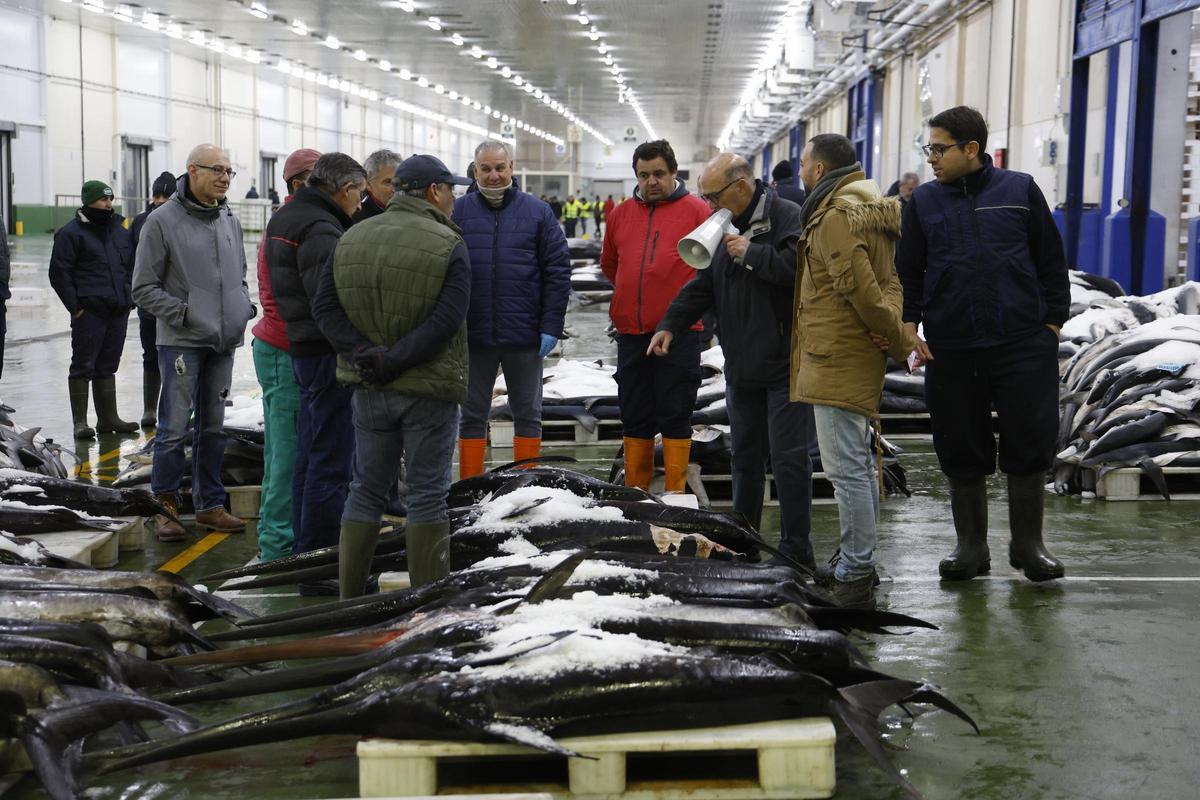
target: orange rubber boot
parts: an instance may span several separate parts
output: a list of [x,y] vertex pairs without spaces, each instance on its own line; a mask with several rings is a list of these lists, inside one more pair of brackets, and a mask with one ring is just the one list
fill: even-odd
[[460,470],[460,480],[482,474],[484,470],[484,456],[487,439],[472,439],[460,438],[459,442]]
[[664,491],[668,493],[675,492],[684,492],[686,485],[686,479],[691,447],[691,439],[676,439],[663,437],[663,445],[665,480]]
[[540,454],[540,446],[542,441],[540,437],[528,437],[514,436],[513,441],[514,452],[513,459],[516,463],[528,459],[537,458]]
[[651,438],[624,437],[625,485],[639,488],[648,491],[651,479],[654,472],[654,451],[655,441]]

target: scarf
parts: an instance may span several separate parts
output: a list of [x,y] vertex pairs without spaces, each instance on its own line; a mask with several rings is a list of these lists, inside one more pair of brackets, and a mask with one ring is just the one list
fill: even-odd
[[507,190],[513,186],[511,179],[508,184],[502,187],[498,187],[494,188],[486,187],[481,184],[477,186],[479,192],[491,208],[499,208],[502,204]]
[[861,163],[855,162],[854,164],[828,172],[809,192],[801,209],[801,230],[806,229],[809,220],[819,205],[832,193],[843,178],[857,171],[862,171]]

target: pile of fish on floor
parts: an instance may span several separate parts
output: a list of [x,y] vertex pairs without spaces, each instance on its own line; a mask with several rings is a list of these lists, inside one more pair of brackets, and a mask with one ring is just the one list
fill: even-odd
[[1109,470],[1133,467],[1140,468],[1164,498],[1171,498],[1163,467],[1200,468],[1200,283],[1192,282],[1148,296],[1098,298],[1063,326],[1062,337],[1076,349],[1062,371],[1061,416],[1054,479],[1055,490],[1062,494],[1091,493]]
[[[236,395],[229,400],[225,415],[224,433],[227,437],[222,467],[222,480],[225,486],[256,486],[262,483],[264,463],[264,414],[261,398]],[[116,488],[143,486],[150,484],[153,458],[153,440],[149,440],[141,451],[125,457],[126,464],[112,484]],[[183,485],[188,488],[192,471],[191,446],[186,453]],[[181,510],[187,513],[192,510],[190,492],[186,489],[182,493]]]
[[[88,776],[200,753],[319,735],[515,742],[561,757],[577,755],[558,741],[572,735],[709,726],[826,715],[839,719],[897,783],[917,797],[917,791],[889,762],[880,739],[879,716],[892,705],[911,715],[919,704],[941,708],[978,727],[937,685],[887,675],[873,668],[845,634],[851,630],[885,634],[892,628],[935,628],[927,622],[892,611],[843,609],[829,601],[800,566],[759,560],[774,551],[737,515],[665,506],[646,493],[554,467],[537,464],[519,471],[509,467],[459,482],[451,490],[451,574],[432,584],[258,617],[170,576],[76,570],[32,547],[22,556],[30,566],[0,568],[0,697],[9,736],[21,742],[54,800],[77,797]],[[337,574],[337,547],[202,577],[239,589]],[[180,707],[258,695],[265,709],[201,726]],[[404,533],[400,529],[382,534],[372,570],[404,569]],[[234,624],[227,631],[196,633],[189,622],[216,614]],[[139,642],[149,651],[146,659],[119,653],[112,640]],[[299,689],[316,690],[304,699],[280,703],[269,696]],[[154,720],[156,738],[144,740],[146,720]],[[217,649],[216,643],[269,640]],[[268,641],[299,633],[307,638]]]
[[610,301],[614,290],[613,286],[600,269],[599,262],[602,248],[600,241],[572,238],[567,240],[571,263],[571,307],[582,307]]
[[59,444],[40,435],[41,427],[25,428],[14,421],[16,410],[0,401],[0,468],[26,470],[53,477],[66,477],[68,470],[63,461],[63,449]]
[[[598,361],[587,362],[564,359],[544,368],[542,420],[575,421],[588,432],[594,432],[603,420],[620,421],[620,412],[614,366]],[[730,456],[731,452],[730,421],[727,407],[723,352],[719,345],[701,352],[702,383],[699,388],[691,421],[693,430],[688,486],[704,506],[709,506],[708,493],[703,483],[704,476],[727,476],[731,474]],[[873,449],[880,454],[884,484],[886,493],[910,495],[905,471],[898,459],[902,450],[873,432]],[[490,417],[495,420],[512,420],[506,386],[502,375],[496,383]],[[623,456],[619,452],[613,462],[610,481],[619,480],[623,469]],[[820,455],[814,438],[810,454],[816,472],[821,472]],[[655,456],[657,468],[663,465],[660,436]],[[620,442],[614,435],[613,444]]]

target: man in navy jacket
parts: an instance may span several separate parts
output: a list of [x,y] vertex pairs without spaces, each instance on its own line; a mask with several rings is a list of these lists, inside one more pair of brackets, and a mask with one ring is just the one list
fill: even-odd
[[513,183],[511,152],[505,143],[489,139],[476,147],[474,165],[477,190],[456,199],[452,219],[460,227],[470,255],[472,276],[468,318],[469,384],[460,424],[460,478],[482,473],[489,411],[498,367],[503,369],[514,421],[514,460],[533,458],[540,453],[541,433],[542,363],[562,334],[570,285],[570,258],[564,234],[548,204],[520,190]]
[[996,449],[990,414],[994,406],[999,422],[999,466],[1007,474],[1011,535],[1009,562],[1035,582],[1063,577],[1064,566],[1044,548],[1042,533],[1045,477],[1053,459],[1058,417],[1058,330],[1068,317],[1070,301],[1069,281],[1063,246],[1046,201],[1031,176],[994,167],[986,152],[987,124],[978,111],[960,105],[930,119],[930,142],[924,149],[937,180],[918,187],[904,209],[896,265],[904,287],[904,321],[912,334],[922,322],[928,343],[918,341],[918,360],[926,363],[926,395],[939,464],[948,478],[958,546],[938,567],[944,580],[965,580],[988,571],[986,477],[995,471]]
[[68,382],[75,438],[90,440],[96,433],[87,422],[89,384],[93,392],[98,419],[96,429],[102,433],[129,433],[137,430],[138,424],[121,420],[117,413],[115,377],[123,350],[129,314],[132,308],[131,281],[134,253],[133,239],[123,224],[124,218],[113,211],[113,191],[101,181],[93,180],[83,184],[81,195],[82,204],[74,218],[55,233],[48,279],[71,317],[72,351]]

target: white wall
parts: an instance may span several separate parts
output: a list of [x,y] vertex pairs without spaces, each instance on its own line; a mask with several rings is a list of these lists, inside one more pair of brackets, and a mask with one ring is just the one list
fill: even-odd
[[261,152],[278,154],[277,168],[281,170],[286,154],[300,147],[343,151],[360,160],[383,146],[406,156],[417,151],[435,154],[455,170],[465,170],[475,144],[475,135],[359,98],[284,75],[265,65],[256,66],[162,37],[116,35],[79,26],[76,22],[0,8],[0,120],[18,123],[18,135],[13,144],[16,204],[50,204],[57,195],[77,196],[84,179],[103,179],[120,191],[122,135],[149,138],[155,143],[150,156],[151,180],[163,171],[182,172],[187,154],[196,143],[213,142],[227,149],[238,174],[229,195],[239,199],[259,177]]

